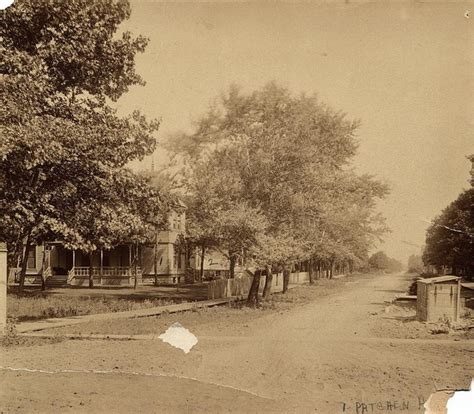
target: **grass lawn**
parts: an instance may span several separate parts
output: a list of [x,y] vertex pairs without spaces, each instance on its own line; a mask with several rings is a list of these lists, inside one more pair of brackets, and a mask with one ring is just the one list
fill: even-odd
[[99,288],[95,289],[81,288],[74,288],[52,289],[44,291],[30,287],[20,294],[14,289],[9,289],[7,300],[7,317],[17,322],[50,318],[56,318],[92,314],[124,311],[162,306],[177,303],[206,299],[206,287],[199,285],[194,286],[164,287],[143,286],[135,290],[128,288]]

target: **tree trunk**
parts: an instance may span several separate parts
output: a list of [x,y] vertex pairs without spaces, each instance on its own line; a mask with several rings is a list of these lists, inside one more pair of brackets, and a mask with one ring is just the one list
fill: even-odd
[[138,281],[138,243],[135,244],[134,255],[134,289],[137,289]]
[[260,270],[256,270],[253,276],[252,284],[248,295],[247,302],[250,306],[251,305],[257,306],[259,302],[259,291],[261,272]]
[[19,292],[22,292],[24,288],[24,285],[27,267],[28,257],[30,248],[31,238],[31,230],[29,230],[27,234],[25,245],[24,247],[20,273],[19,287],[18,288]]
[[333,277],[334,265],[334,261],[332,260],[330,261],[330,265],[329,270],[330,268],[329,278],[332,279]]
[[155,238],[154,253],[154,285],[157,286],[158,284],[158,259],[157,255],[158,245],[158,237]]
[[200,267],[199,282],[203,283],[204,269],[204,265],[205,255],[206,249],[204,245],[202,246],[201,247],[201,260]]
[[309,259],[308,266],[309,281],[310,285],[312,285],[314,284],[313,275],[313,259]]
[[93,252],[90,252],[89,255],[89,288],[93,288],[94,287],[93,274]]
[[273,277],[272,269],[271,266],[267,266],[266,280],[265,283],[262,297],[265,299],[266,299],[270,296],[271,292],[271,288]]
[[236,262],[237,258],[235,256],[231,255],[229,261],[229,276],[232,280],[235,276],[235,270]]
[[289,282],[291,273],[290,269],[288,267],[284,267],[283,274],[283,288],[282,293],[286,293],[288,289]]
[[45,276],[46,258],[46,246],[43,242],[43,256],[42,260],[41,277],[41,289],[42,291],[46,290],[46,280]]

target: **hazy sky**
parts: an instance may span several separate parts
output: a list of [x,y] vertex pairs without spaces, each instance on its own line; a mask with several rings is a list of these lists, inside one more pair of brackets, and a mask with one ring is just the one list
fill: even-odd
[[[470,164],[465,156],[474,152],[474,3],[394,3],[387,4],[299,3],[168,3],[132,1],[132,16],[125,28],[149,37],[150,43],[145,53],[137,58],[137,69],[148,85],[133,89],[117,103],[124,113],[138,108],[151,117],[163,118],[159,138],[177,130],[190,128],[192,121],[205,111],[211,100],[232,83],[236,83],[251,91],[274,79],[294,92],[316,92],[322,101],[362,121],[358,136],[360,147],[355,163],[359,171],[371,173],[388,182],[392,188],[391,195],[379,206],[393,231],[380,248],[405,262],[409,254],[420,252],[419,248],[406,244],[423,245],[427,223],[468,186]],[[143,166],[149,168],[151,160],[145,160]],[[470,10],[470,19],[464,16]]]

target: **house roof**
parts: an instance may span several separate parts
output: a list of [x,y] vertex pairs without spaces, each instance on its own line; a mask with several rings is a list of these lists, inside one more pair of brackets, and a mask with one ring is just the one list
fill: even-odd
[[440,276],[431,278],[419,279],[418,282],[426,284],[430,284],[446,282],[451,281],[457,281],[461,279],[461,277],[451,275],[447,275],[445,276]]

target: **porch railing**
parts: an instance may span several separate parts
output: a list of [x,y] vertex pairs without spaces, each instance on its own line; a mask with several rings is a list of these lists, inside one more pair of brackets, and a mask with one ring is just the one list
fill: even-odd
[[[93,278],[105,279],[124,278],[134,278],[134,268],[127,266],[110,266],[98,267],[94,266],[92,269],[92,274]],[[78,267],[77,266],[68,271],[68,282],[72,281],[75,278],[88,278],[89,276],[90,269],[88,266],[84,266]],[[137,267],[137,278],[142,278],[142,271],[140,267]]]

